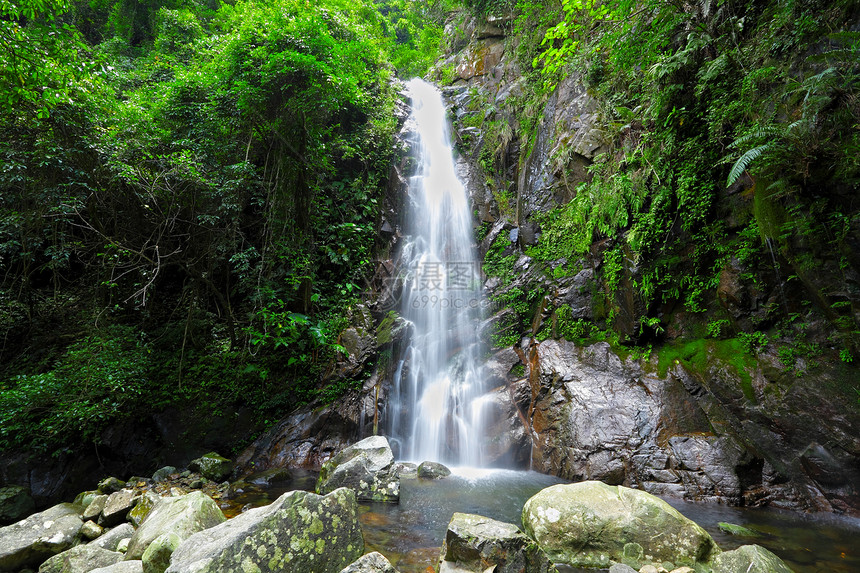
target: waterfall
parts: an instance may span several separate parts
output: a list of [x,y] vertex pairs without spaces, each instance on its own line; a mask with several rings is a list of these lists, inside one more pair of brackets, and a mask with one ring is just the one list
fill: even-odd
[[479,397],[483,392],[480,369],[477,323],[482,308],[480,270],[473,242],[472,220],[466,190],[456,174],[445,108],[439,90],[420,79],[413,79],[407,85],[412,104],[410,121],[416,137],[413,143],[418,163],[416,173],[410,178],[406,227],[408,235],[401,253],[401,271],[405,273],[400,314],[413,323],[413,337],[396,368],[388,410],[389,434],[401,447],[400,458],[418,461],[429,460],[456,465],[478,466],[482,464],[481,446],[485,439]]

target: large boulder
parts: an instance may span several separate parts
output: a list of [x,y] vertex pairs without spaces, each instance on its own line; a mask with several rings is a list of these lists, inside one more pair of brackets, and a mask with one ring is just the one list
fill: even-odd
[[212,499],[199,491],[195,491],[186,495],[174,498],[167,498],[155,507],[131,538],[125,559],[141,559],[145,550],[159,536],[166,533],[176,533],[181,539],[185,539],[197,532],[223,523],[226,519],[219,507]]
[[80,507],[72,504],[61,504],[29,517],[12,525],[0,528],[0,571],[10,571],[37,566],[48,558],[71,547],[78,535],[83,524],[80,514]]
[[482,573],[490,567],[496,573],[556,573],[557,570],[537,544],[521,532],[517,526],[477,515],[460,513],[455,513],[449,524],[442,551],[439,573],[467,572]]
[[39,567],[39,573],[87,573],[95,569],[106,567],[122,561],[123,557],[121,553],[111,551],[92,545],[79,545],[50,558]]
[[663,500],[645,492],[620,486],[610,486],[594,480],[579,483],[554,485],[541,491],[527,501],[523,509],[523,528],[554,561],[578,567],[609,567],[611,561],[623,562],[632,555],[648,564],[668,561],[681,565],[694,565],[708,562],[720,551],[711,536],[698,525],[685,517]]
[[373,552],[364,555],[359,559],[343,569],[339,573],[399,573],[391,564],[384,556],[377,552]]
[[186,539],[172,555],[168,573],[218,573],[226,571],[252,571],[262,573],[273,571],[304,571],[318,573],[337,573],[360,557],[365,547],[357,516],[356,496],[352,490],[341,488],[323,497],[309,492],[295,490],[284,494],[270,505],[247,511],[220,525],[197,533]]
[[734,550],[721,553],[715,556],[712,565],[714,573],[791,573],[791,569],[778,557],[768,550],[758,545],[745,545]]
[[387,439],[383,436],[371,436],[343,450],[323,465],[316,486],[317,493],[324,495],[344,486],[355,491],[357,499],[376,501],[395,502],[399,500],[400,480],[395,470],[394,457]]
[[11,523],[24,518],[34,511],[35,507],[35,503],[29,492],[28,488],[16,485],[8,485],[0,488],[0,524]]
[[210,452],[190,462],[188,468],[193,472],[197,472],[206,478],[216,482],[220,482],[228,478],[233,470],[233,463],[230,459],[225,458],[214,452]]

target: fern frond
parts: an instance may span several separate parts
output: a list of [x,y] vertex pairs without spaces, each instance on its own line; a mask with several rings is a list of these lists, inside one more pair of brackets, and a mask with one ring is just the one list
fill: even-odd
[[763,145],[753,148],[744,153],[735,163],[731,169],[727,179],[726,185],[730,186],[736,182],[739,177],[743,174],[749,164],[767,152],[774,146],[771,142]]
[[740,147],[749,142],[755,140],[759,140],[770,137],[781,137],[785,135],[786,128],[772,125],[767,125],[754,128],[752,131],[738,138],[731,143],[728,147],[735,148]]

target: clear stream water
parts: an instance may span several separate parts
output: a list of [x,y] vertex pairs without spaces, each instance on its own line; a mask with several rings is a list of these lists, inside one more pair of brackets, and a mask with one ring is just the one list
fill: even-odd
[[[456,512],[475,513],[521,526],[521,509],[527,499],[545,487],[566,482],[555,477],[528,471],[455,469],[454,475],[441,480],[406,479],[402,481],[400,504],[360,503],[360,517],[367,552],[378,551],[387,557],[401,573],[427,573],[434,570],[451,516]],[[809,515],[779,510],[730,507],[716,504],[693,503],[665,497],[671,505],[706,529],[725,551],[749,543],[760,544],[784,559],[796,573],[850,573],[860,571],[860,520],[824,514]],[[295,480],[284,487],[253,491],[227,502],[223,508],[228,516],[236,515],[243,507],[254,507],[267,504],[289,489],[313,490],[315,473],[298,474]],[[762,534],[755,538],[734,537],[719,530],[718,522],[727,522],[745,526]]]

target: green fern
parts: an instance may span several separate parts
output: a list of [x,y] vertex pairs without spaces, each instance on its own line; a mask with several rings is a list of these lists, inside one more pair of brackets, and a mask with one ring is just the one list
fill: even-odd
[[739,177],[743,174],[749,164],[773,148],[774,144],[772,142],[753,148],[744,153],[733,165],[728,176],[726,185],[730,186],[736,182]]

